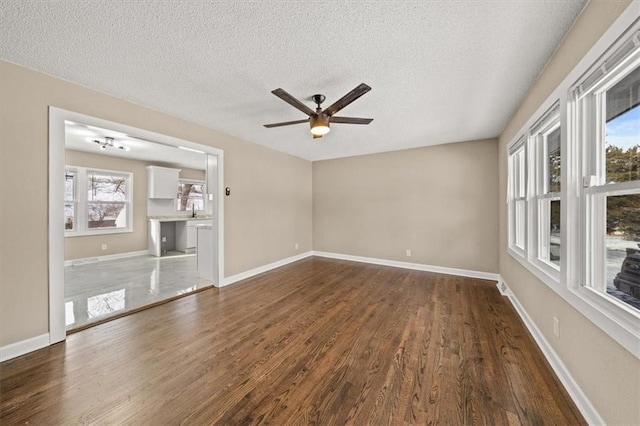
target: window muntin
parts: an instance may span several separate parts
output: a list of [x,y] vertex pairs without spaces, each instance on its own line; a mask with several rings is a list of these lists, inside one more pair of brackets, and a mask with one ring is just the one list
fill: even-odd
[[132,196],[131,191],[133,177],[131,173],[115,171],[89,169],[82,167],[72,167],[68,166],[65,173],[65,236],[76,236],[118,232],[128,232],[132,230]]
[[179,196],[177,203],[177,211],[205,211],[204,194],[204,183],[200,182],[190,182],[184,181],[179,184],[178,192]]

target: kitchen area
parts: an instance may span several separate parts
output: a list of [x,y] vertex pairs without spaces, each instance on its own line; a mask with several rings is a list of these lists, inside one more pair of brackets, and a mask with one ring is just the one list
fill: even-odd
[[140,139],[107,129],[69,121],[65,127],[65,238],[64,281],[66,330],[74,330],[219,284],[218,253],[218,156],[192,147],[172,146]]
[[186,183],[179,180],[180,169],[176,169],[156,166],[147,166],[148,198],[148,249],[150,255],[157,257],[196,254],[196,266],[200,278],[213,281],[215,269],[211,260],[217,256],[214,249],[212,217],[211,210],[207,208],[213,197],[206,193],[206,184],[202,183]]

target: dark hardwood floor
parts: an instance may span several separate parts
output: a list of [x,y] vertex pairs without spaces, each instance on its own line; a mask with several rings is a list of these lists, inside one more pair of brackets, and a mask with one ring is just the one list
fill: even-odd
[[309,258],[225,288],[208,290],[73,334],[67,341],[0,364],[0,424],[132,424],[136,425],[185,424],[431,424],[458,425],[585,424],[507,299],[499,295],[494,282],[321,258]]

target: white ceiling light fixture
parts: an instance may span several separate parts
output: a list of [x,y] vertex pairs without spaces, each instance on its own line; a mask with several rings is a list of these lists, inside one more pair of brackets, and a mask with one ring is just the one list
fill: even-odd
[[95,139],[91,141],[99,145],[99,149],[101,150],[105,150],[109,147],[110,148],[114,148],[119,149],[125,151],[130,151],[130,148],[123,145],[115,142],[114,138],[110,137],[106,137],[105,136],[104,141],[96,139]]

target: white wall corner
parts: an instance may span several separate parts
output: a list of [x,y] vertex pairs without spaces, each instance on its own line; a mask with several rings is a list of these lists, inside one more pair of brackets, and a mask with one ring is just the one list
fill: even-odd
[[254,276],[271,270],[297,261],[308,257],[312,256],[312,250],[307,252],[303,253],[287,258],[265,265],[224,278],[223,282],[217,287],[222,287],[250,278]]
[[2,362],[25,354],[48,346],[50,345],[50,335],[47,333],[1,347],[0,348],[0,362]]
[[480,271],[476,271],[463,269],[444,267],[415,263],[406,262],[382,259],[342,254],[318,251],[312,251],[314,256],[358,262],[408,269],[451,275],[482,279],[494,281],[498,281],[500,274]]
[[497,286],[502,295],[508,298],[527,328],[571,398],[589,425],[603,425],[605,422],[574,379],[560,357],[557,354],[515,296],[500,275]]

